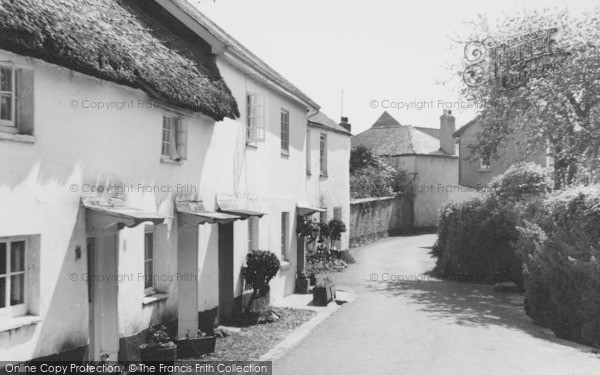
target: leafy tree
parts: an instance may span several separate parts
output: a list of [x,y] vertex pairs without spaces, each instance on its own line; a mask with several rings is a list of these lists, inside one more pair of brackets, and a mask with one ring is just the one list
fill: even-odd
[[[595,8],[580,16],[575,16],[566,11],[551,10],[531,11],[499,20],[496,25],[490,25],[485,18],[481,18],[473,24],[474,33],[468,37],[468,41],[482,41],[466,45],[465,52],[467,59],[460,72],[465,82],[461,93],[464,99],[485,103],[479,114],[483,129],[479,134],[472,154],[474,158],[490,155],[494,156],[512,139],[523,157],[548,150],[555,159],[555,188],[572,183],[583,178],[589,182],[598,178],[600,146],[600,8]],[[529,60],[519,56],[503,60],[505,65],[489,65],[493,46],[518,45],[517,38],[524,40],[538,39],[547,44],[547,53]],[[547,40],[538,37],[554,27],[557,31]],[[497,67],[506,68],[503,75],[498,73]]]
[[404,194],[408,191],[407,187],[410,183],[407,174],[403,171],[398,172],[392,167],[384,162],[382,158],[374,154],[364,146],[357,146],[351,150],[350,161],[350,189],[352,198],[358,198],[379,197],[392,196],[396,194]]

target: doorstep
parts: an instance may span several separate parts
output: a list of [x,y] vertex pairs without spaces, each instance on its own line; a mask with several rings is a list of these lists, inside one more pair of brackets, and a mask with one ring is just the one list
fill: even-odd
[[312,310],[317,312],[316,316],[296,329],[285,339],[259,358],[260,361],[275,361],[291,350],[310,334],[314,329],[332,315],[345,304],[355,300],[356,294],[350,291],[336,290],[336,298],[326,306],[316,306],[312,305],[312,294],[293,294],[273,302],[274,307]]

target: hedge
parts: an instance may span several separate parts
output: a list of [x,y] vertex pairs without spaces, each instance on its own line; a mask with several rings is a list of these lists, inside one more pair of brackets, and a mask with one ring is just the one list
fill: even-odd
[[502,204],[494,195],[489,195],[483,198],[477,198],[461,203],[451,202],[441,211],[438,221],[437,233],[438,237],[431,254],[438,260],[433,272],[440,277],[452,280],[492,283],[508,281],[512,281],[521,287],[522,283],[521,263],[512,245],[517,240],[518,232],[516,228],[517,218],[513,204]]
[[526,312],[537,322],[554,330],[558,337],[575,341],[600,348],[600,184],[586,188],[578,187],[556,193],[544,200],[531,201],[524,211],[524,222],[518,229],[520,237],[516,247],[524,262],[526,301]]

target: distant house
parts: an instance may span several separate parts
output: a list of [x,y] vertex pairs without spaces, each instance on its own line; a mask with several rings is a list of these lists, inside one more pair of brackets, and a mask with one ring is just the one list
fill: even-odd
[[414,219],[413,226],[417,228],[432,228],[435,224],[438,211],[442,204],[452,198],[457,198],[456,194],[460,195],[461,190],[458,186],[458,158],[455,151],[455,144],[453,136],[455,129],[455,119],[451,112],[446,109],[440,119],[439,128],[424,128],[401,124],[387,112],[383,113],[375,123],[367,130],[352,137],[352,147],[363,145],[382,158],[397,170],[406,172],[412,179],[412,188],[415,195],[413,211]]
[[459,184],[463,186],[470,187],[478,190],[482,188],[494,177],[504,172],[512,165],[520,161],[527,161],[536,163],[540,165],[549,167],[553,165],[553,159],[542,152],[529,156],[523,160],[519,157],[516,143],[514,137],[508,138],[506,146],[498,150],[497,155],[491,157],[487,156],[480,157],[473,159],[470,148],[476,144],[477,140],[477,135],[482,129],[482,125],[479,117],[475,117],[454,133],[455,138],[458,146],[459,162]]
[[[350,204],[349,162],[351,143],[350,125],[345,117],[339,124],[321,112],[315,110],[308,112],[308,123],[306,139],[306,168],[307,202],[321,208],[318,219],[323,222],[327,222],[333,218],[341,220],[348,225],[350,217]],[[341,241],[335,246],[341,251],[349,248],[349,232],[342,234]]]

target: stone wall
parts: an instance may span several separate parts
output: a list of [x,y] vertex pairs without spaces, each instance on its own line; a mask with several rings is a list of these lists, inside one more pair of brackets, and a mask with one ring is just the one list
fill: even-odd
[[395,197],[384,197],[380,198],[367,198],[350,201],[350,247],[355,247],[367,244],[388,236],[411,231],[412,221],[412,214],[411,201],[407,199]]

